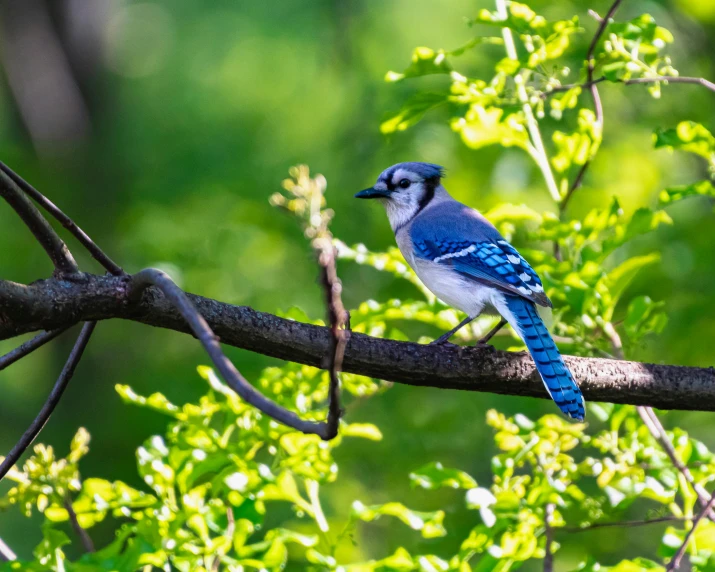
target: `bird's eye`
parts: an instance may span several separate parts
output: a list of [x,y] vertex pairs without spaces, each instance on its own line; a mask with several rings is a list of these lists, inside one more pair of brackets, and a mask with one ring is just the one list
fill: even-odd
[[399,181],[398,186],[403,189],[404,189],[408,188],[411,184],[411,181],[408,179],[403,179]]

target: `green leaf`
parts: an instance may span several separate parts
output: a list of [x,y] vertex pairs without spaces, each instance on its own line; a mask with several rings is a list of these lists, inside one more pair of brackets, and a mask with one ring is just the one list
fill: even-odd
[[430,111],[448,102],[448,95],[443,93],[422,92],[418,92],[407,100],[399,111],[381,123],[380,128],[381,133],[386,134],[391,134],[399,131],[403,131],[417,124]]
[[654,144],[655,148],[667,148],[671,150],[675,149],[690,152],[698,155],[708,160],[711,167],[715,165],[715,138],[709,130],[699,123],[688,121],[683,121],[674,129],[659,129],[654,132]]
[[125,403],[129,403],[150,409],[170,416],[175,418],[180,410],[180,408],[172,403],[162,394],[157,392],[147,397],[142,396],[134,392],[132,388],[128,385],[116,384],[115,389]]
[[412,486],[433,490],[444,487],[453,488],[471,489],[477,486],[476,481],[469,475],[463,471],[443,467],[441,463],[437,462],[432,462],[411,473],[409,477]]
[[397,518],[414,530],[420,531],[423,538],[432,538],[446,536],[446,531],[443,525],[443,521],[445,514],[443,511],[426,512],[419,512],[411,510],[400,503],[392,502],[380,505],[366,506],[359,501],[355,501],[352,506],[352,512],[354,517],[366,522],[370,522],[386,515]]
[[659,201],[661,205],[665,205],[673,203],[692,196],[705,196],[715,198],[715,187],[712,181],[708,180],[704,180],[693,184],[666,188],[659,194]]
[[623,292],[628,286],[642,268],[660,261],[660,253],[651,253],[653,254],[635,257],[628,259],[608,273],[607,281],[612,300],[612,305],[615,306]]
[[426,47],[417,47],[414,51],[412,57],[412,63],[401,73],[391,71],[386,74],[385,80],[389,82],[399,81],[403,79],[417,77],[434,74],[444,74],[452,72],[452,68],[447,60],[445,50],[436,50]]
[[382,441],[383,436],[378,427],[373,424],[367,423],[353,423],[342,426],[340,433],[344,436],[357,437],[375,441]]
[[517,146],[527,150],[529,143],[529,139],[523,112],[519,111],[508,113],[504,109],[495,107],[485,107],[479,104],[472,104],[464,117],[453,119],[451,123],[452,129],[459,133],[465,145],[473,149],[478,149],[491,145],[499,144],[505,147]]
[[665,312],[665,302],[655,302],[646,296],[640,296],[632,300],[629,304],[623,324],[627,335],[631,342],[637,342],[644,336],[648,334],[657,334],[661,333],[667,324],[668,318]]

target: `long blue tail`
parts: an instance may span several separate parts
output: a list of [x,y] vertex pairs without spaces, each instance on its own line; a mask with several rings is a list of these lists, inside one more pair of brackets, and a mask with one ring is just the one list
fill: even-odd
[[583,420],[585,413],[583,396],[579,388],[575,383],[546,327],[538,314],[534,303],[517,296],[505,295],[506,304],[512,316],[504,316],[517,331],[529,350],[548,392],[558,407],[568,416],[579,421]]

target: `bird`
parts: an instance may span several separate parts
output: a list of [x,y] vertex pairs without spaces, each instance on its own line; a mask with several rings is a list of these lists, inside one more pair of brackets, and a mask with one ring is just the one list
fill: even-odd
[[397,163],[382,172],[373,186],[357,193],[355,198],[376,200],[384,206],[401,253],[423,283],[438,299],[468,315],[462,322],[432,343],[443,344],[457,331],[485,311],[495,310],[503,319],[480,343],[485,343],[507,322],[527,346],[548,393],[562,412],[574,420],[582,421],[586,415],[583,396],[537,310],[537,306],[552,307],[538,275],[519,253],[480,212],[454,199],[441,183],[445,173],[444,168],[436,164],[420,162]]

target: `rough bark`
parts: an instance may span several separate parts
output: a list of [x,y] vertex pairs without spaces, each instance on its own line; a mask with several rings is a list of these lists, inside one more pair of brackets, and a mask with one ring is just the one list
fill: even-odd
[[[548,398],[529,355],[473,347],[433,346],[379,339],[353,332],[346,348],[342,370],[404,384]],[[158,291],[149,288],[137,302],[129,301],[128,290],[131,277],[98,276],[83,274],[71,278],[59,277],[24,285],[0,280],[0,340],[28,332],[65,327],[76,322],[117,318],[140,322],[148,325],[189,333],[187,323]],[[566,361],[588,400],[651,406],[666,409],[702,410],[715,411],[715,369],[649,364],[615,360],[571,357],[567,356]],[[330,346],[330,334],[327,328],[292,321],[245,307],[235,306],[190,294],[191,299],[223,343],[273,357],[325,368]]]

